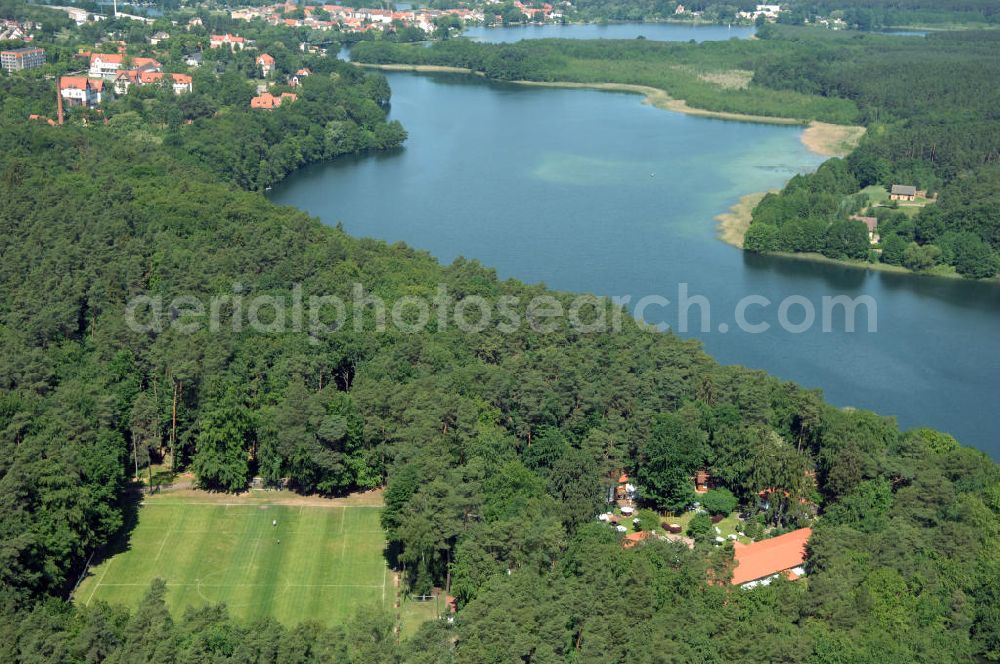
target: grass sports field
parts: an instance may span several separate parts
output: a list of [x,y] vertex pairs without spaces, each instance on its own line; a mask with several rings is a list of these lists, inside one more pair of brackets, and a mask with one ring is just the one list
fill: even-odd
[[254,500],[224,503],[208,498],[201,500],[191,499],[195,492],[149,496],[138,510],[138,523],[120,552],[94,565],[74,593],[75,600],[86,605],[98,600],[135,606],[157,576],[168,582],[168,605],[177,616],[187,606],[224,602],[235,616],[246,620],[271,615],[288,626],[309,618],[328,624],[350,618],[358,605],[375,604],[391,609],[395,600],[394,578],[383,557],[384,539],[377,506],[304,501],[300,504],[277,504]]

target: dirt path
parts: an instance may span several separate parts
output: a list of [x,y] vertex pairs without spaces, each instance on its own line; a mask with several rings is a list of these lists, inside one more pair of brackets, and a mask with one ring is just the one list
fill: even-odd
[[332,498],[300,495],[287,490],[251,490],[236,494],[206,491],[192,488],[177,488],[145,497],[144,502],[155,503],[181,503],[190,504],[194,503],[228,505],[270,505],[324,507],[379,507],[383,506],[383,489],[378,489]]

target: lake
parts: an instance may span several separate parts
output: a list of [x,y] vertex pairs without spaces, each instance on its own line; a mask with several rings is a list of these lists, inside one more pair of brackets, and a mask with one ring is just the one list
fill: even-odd
[[[728,122],[663,111],[643,104],[640,96],[602,91],[542,88],[493,83],[471,76],[391,73],[392,117],[403,122],[410,136],[403,150],[315,165],[294,174],[270,193],[275,202],[294,205],[356,235],[406,242],[448,262],[461,254],[496,268],[500,276],[547,284],[550,288],[633,298],[658,294],[677,302],[680,285],[710,301],[710,327],[691,331],[719,361],[760,368],[808,387],[820,387],[833,404],[868,408],[897,417],[903,426],[931,425],[1000,457],[996,421],[987,415],[1000,403],[1000,286],[878,272],[808,261],[748,255],[716,239],[715,217],[748,193],[779,187],[795,173],[815,169],[822,160],[802,147],[799,127]],[[841,320],[825,333],[818,324],[802,334],[779,329],[778,303],[790,296],[803,296],[819,313],[823,296],[872,296],[877,304],[877,333],[868,333],[863,313],[855,333],[844,332]],[[772,325],[768,334],[753,334],[737,330],[735,310],[742,297],[766,297],[773,306],[751,308],[747,318]],[[654,307],[645,312],[647,321],[679,326],[677,309]],[[797,323],[804,314],[793,306],[787,317]]]
[[507,43],[527,39],[555,38],[572,39],[634,39],[641,36],[654,41],[715,41],[733,38],[748,38],[755,33],[755,28],[748,26],[734,26],[661,23],[621,23],[601,25],[592,23],[563,25],[555,24],[497,27],[489,28],[480,26],[466,28],[462,34],[470,40],[497,43]]

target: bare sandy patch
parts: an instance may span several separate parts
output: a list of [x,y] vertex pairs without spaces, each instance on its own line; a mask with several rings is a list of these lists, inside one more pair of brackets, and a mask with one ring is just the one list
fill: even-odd
[[860,126],[838,125],[813,121],[804,131],[801,139],[804,145],[813,152],[826,156],[835,157],[843,157],[850,153],[858,144],[865,132],[865,128]]
[[744,196],[725,213],[719,215],[715,218],[718,223],[718,237],[725,242],[738,248],[742,248],[745,235],[751,223],[752,211],[768,192],[755,192]]
[[722,88],[735,90],[748,88],[754,72],[746,70],[728,70],[726,71],[706,72],[698,74],[698,79]]

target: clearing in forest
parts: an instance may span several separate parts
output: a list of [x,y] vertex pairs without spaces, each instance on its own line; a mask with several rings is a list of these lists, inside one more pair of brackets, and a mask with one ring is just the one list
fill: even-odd
[[164,579],[168,585],[167,603],[178,617],[185,607],[224,602],[234,616],[247,620],[270,615],[288,626],[309,619],[329,624],[350,618],[359,605],[374,604],[391,609],[395,600],[394,580],[383,556],[386,537],[379,524],[379,506],[353,504],[349,501],[308,500],[263,502],[259,497],[229,497],[230,502],[220,502],[220,497],[189,491],[148,496],[139,507],[136,527],[121,541],[118,552],[95,564],[73,594],[76,602],[89,605],[98,600],[136,606],[156,577]]

